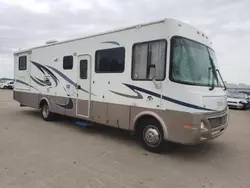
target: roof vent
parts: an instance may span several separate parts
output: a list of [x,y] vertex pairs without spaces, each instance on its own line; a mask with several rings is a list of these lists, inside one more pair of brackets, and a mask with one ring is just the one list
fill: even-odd
[[45,44],[52,44],[58,42],[57,40],[50,40],[45,42],[47,43]]

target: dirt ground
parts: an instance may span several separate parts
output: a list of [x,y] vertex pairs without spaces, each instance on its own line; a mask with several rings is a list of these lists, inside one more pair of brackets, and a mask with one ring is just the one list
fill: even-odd
[[186,146],[176,145],[173,151],[169,153],[157,154],[153,154],[146,151],[136,144],[135,139],[131,137],[128,133],[114,129],[101,126],[96,126],[89,128],[83,128],[76,126],[74,120],[67,118],[63,118],[59,121],[49,123],[42,120],[38,111],[30,108],[20,108],[18,103],[12,100],[12,91],[0,90],[0,188],[77,188],[90,187],[97,188],[101,187],[112,188],[147,188],[163,187],[166,188],[177,188],[181,187],[190,188],[250,188],[250,111],[245,111],[235,110],[231,111],[231,121],[228,130],[220,137],[207,143],[197,146]]

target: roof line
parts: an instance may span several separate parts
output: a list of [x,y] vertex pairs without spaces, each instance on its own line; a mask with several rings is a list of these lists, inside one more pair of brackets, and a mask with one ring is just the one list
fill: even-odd
[[113,33],[114,33],[131,29],[144,26],[156,24],[160,23],[165,22],[167,18],[163,18],[165,19],[155,20],[157,21],[146,22],[139,24],[134,25],[126,27],[123,27],[118,29],[110,30],[105,32],[89,35],[87,35],[83,37],[71,39],[66,40],[57,42],[55,43],[48,44],[35,47],[31,48],[24,49],[14,52],[14,55],[30,51],[34,49],[42,48],[55,45],[71,42],[84,39],[90,38],[94,37],[108,34]]

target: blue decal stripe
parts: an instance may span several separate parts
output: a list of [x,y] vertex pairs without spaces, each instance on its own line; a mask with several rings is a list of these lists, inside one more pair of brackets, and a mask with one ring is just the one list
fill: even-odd
[[29,84],[27,84],[27,83],[17,79],[15,81],[18,83],[20,83],[24,85],[29,86]]
[[[58,79],[48,68],[52,69],[54,71],[68,82],[76,87],[77,85],[78,84],[71,80],[71,79],[61,72],[53,67],[49,66],[46,67],[36,62],[32,61],[31,61],[37,68],[43,72],[44,72],[43,69],[49,74],[50,74],[50,75],[56,83],[56,87],[57,86],[59,81]],[[88,91],[82,88],[80,90],[84,92],[89,93]],[[90,94],[95,96],[95,94],[91,94],[93,93]]]
[[40,79],[36,77],[35,78],[35,79],[41,82],[42,83],[44,82]]
[[45,74],[44,70],[41,68],[40,64],[36,63],[37,62],[29,61],[32,63],[44,74]]
[[[39,70],[43,69],[51,76],[54,81],[55,81],[57,87],[59,80],[57,78],[49,69],[42,65],[33,61],[30,62],[33,63]],[[42,71],[43,73],[45,72],[43,71]]]
[[70,97],[68,100],[68,103],[66,104],[59,104],[53,101],[55,105],[56,104],[58,106],[62,107],[60,108],[69,109],[67,110],[73,109],[74,106],[73,101]]
[[143,92],[156,97],[160,98],[162,96],[160,94],[152,92],[153,91],[146,90],[142,88],[128,84],[123,84],[125,85],[130,88],[130,89],[134,91],[135,90]]
[[30,77],[33,81],[34,82],[39,85],[41,86],[45,86],[45,84],[41,83],[34,78],[35,77],[30,76]]
[[181,101],[168,97],[163,95],[162,98],[163,99],[173,103],[177,103],[176,104],[191,108],[197,109],[198,110],[202,110],[213,111],[215,110],[205,108],[200,106],[195,105]]
[[[48,67],[54,71],[68,82],[76,87],[77,85],[77,83],[76,83],[69,78],[64,74],[56,69],[50,66],[46,66]],[[88,91],[81,88],[80,90],[85,92],[88,93],[90,93]],[[92,95],[94,95],[93,93]]]
[[54,71],[68,82],[73,85],[76,86],[76,83],[74,82],[64,74],[53,67],[49,66],[46,67],[48,67]]
[[[162,99],[179,105],[195,109],[200,110],[213,111],[215,110],[208,109],[203,107],[188,103],[174,99],[166,96],[162,95]],[[144,89],[139,87],[128,84],[123,83],[125,84],[123,85],[125,85],[134,91],[135,90],[140,91],[149,95],[155,96],[156,97],[161,98],[161,95],[157,93]]]
[[32,86],[27,83],[17,79],[16,78],[15,82],[20,83],[24,85],[29,86],[34,89],[38,91],[38,89]]

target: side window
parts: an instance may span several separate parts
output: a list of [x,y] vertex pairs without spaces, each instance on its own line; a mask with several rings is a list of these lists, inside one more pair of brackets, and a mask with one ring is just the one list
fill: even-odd
[[19,59],[19,70],[22,70],[20,71],[25,70],[27,69],[27,56],[20,56]]
[[63,69],[68,70],[73,68],[73,56],[64,56],[63,59]]
[[96,51],[95,60],[95,72],[98,73],[121,73],[124,71],[125,61],[125,50],[126,49],[123,47],[118,48],[108,49]]
[[87,76],[88,70],[88,61],[86,60],[81,60],[80,63],[80,78],[83,79],[87,79],[88,75]]
[[[160,40],[156,41],[153,41],[135,44],[133,47],[132,66],[132,74],[131,76],[133,80],[148,80],[152,79],[155,74],[155,80],[163,80],[165,79],[166,67],[166,60],[167,44],[165,40]],[[155,71],[155,73],[151,72]],[[152,69],[153,67],[155,70]]]

